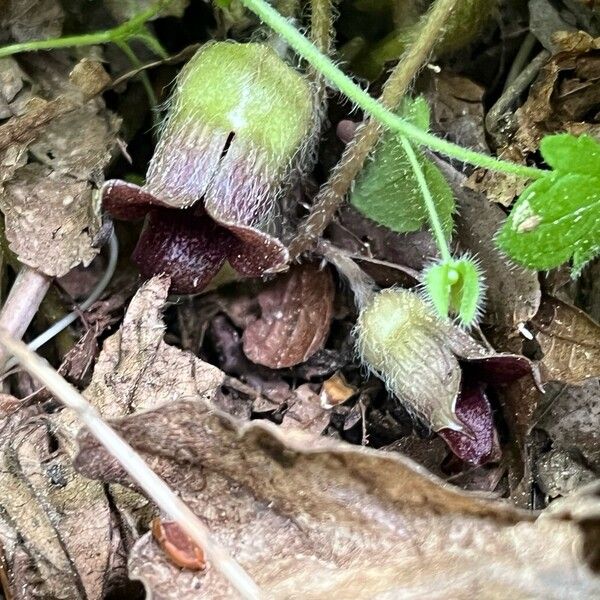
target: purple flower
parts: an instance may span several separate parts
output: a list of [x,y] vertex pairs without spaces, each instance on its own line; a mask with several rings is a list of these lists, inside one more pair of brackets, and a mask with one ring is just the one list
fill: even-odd
[[270,47],[261,44],[207,43],[182,69],[166,121],[143,187],[117,180],[107,181],[102,190],[103,207],[115,218],[130,220],[145,217],[145,224],[133,256],[144,276],[166,273],[171,276],[173,292],[194,293],[202,290],[227,261],[242,276],[256,276],[284,269],[288,259],[288,251],[275,234],[277,198],[287,189],[297,166],[303,162],[313,127],[312,95],[307,81],[279,58]]

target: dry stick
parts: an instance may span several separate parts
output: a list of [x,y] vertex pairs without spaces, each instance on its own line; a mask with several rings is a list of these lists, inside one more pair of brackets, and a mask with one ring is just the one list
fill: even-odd
[[[25,333],[38,310],[51,284],[52,278],[29,267],[23,266],[20,270],[5,302],[0,311],[0,328],[19,340]],[[6,353],[0,348],[0,371],[8,358]]]
[[207,528],[189,508],[149,466],[137,452],[112,428],[104,421],[98,412],[84,397],[44,360],[35,353],[28,349],[24,343],[15,339],[4,331],[0,330],[0,344],[17,359],[24,369],[46,386],[48,390],[68,408],[73,410],[90,432],[122,466],[129,475],[160,509],[169,515],[202,549],[213,566],[244,599],[257,600],[262,597],[261,591],[250,577],[244,570],[211,535]]
[[[304,252],[310,249],[329,223],[342,203],[352,183],[360,171],[367,157],[381,136],[383,127],[372,118],[360,124],[353,138],[348,144],[340,160],[333,169],[328,181],[324,184],[315,198],[309,215],[299,227],[296,237],[290,243],[289,249],[291,260],[295,259]],[[393,70],[384,86],[380,101],[388,108],[392,109],[396,108],[408,90],[417,72],[423,67],[430,55],[450,14],[459,0],[437,0],[427,16],[417,35],[416,40]]]

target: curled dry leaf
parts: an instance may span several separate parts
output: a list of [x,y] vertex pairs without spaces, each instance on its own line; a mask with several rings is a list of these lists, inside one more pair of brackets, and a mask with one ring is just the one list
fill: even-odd
[[[128,543],[135,538],[139,513],[145,502],[135,492],[112,486],[108,492],[102,483],[91,481],[73,470],[71,459],[74,452],[73,437],[78,424],[72,412],[64,410],[56,414],[32,419],[27,413],[17,422],[15,414],[5,418],[0,431],[0,443],[6,447],[1,455],[0,484],[5,491],[0,499],[0,536],[11,575],[10,583],[18,600],[35,596],[83,600],[101,600],[110,588],[122,582],[124,574],[122,559],[128,550]],[[168,278],[155,278],[142,287],[132,301],[120,331],[106,340],[85,396],[104,417],[126,415],[133,411],[190,397],[211,399],[223,376],[220,371],[189,354],[168,346],[163,340],[164,327],[161,316],[169,285]]]
[[[71,438],[62,430],[58,430],[52,419],[38,419],[24,422],[7,442],[1,458],[2,464],[0,483],[3,490],[1,502],[0,536],[8,569],[10,591],[18,599],[37,597],[101,600],[107,576],[106,566],[116,560],[115,552],[119,547],[119,532],[113,524],[108,498],[102,486],[74,472],[68,450],[73,451]],[[51,450],[52,438],[59,450]]]
[[[409,597],[468,599],[477,594],[492,598],[509,595],[518,598],[562,598],[566,596],[591,599],[600,593],[600,581],[584,562],[585,535],[574,518],[563,513],[555,520],[551,514],[536,520],[532,514],[452,488],[400,455],[365,449],[297,432],[283,431],[268,422],[254,422],[243,426],[201,400],[187,400],[114,421],[116,429],[154,464],[159,473],[187,499],[193,508],[271,598],[292,598],[301,590],[303,598],[350,597],[359,599]],[[130,557],[130,576],[141,579],[155,600],[233,597],[231,592],[210,566],[204,573],[182,571],[169,562],[148,534],[138,541]],[[90,435],[82,433],[76,466],[85,475],[106,480],[119,476],[112,460]],[[598,498],[588,498],[588,505],[598,506]]]
[[305,361],[323,346],[329,331],[332,317],[335,288],[331,272],[328,268],[320,269],[316,265],[307,264],[299,266],[295,266],[268,285],[259,293],[258,300],[261,310],[261,317],[252,323],[245,329],[243,337],[243,351],[253,362],[273,368],[282,368],[294,366]]
[[578,135],[585,133],[597,136],[600,123],[596,111],[600,89],[598,78],[600,71],[598,56],[599,41],[586,34],[576,31],[568,32],[564,31],[553,38],[556,43],[556,52],[542,68],[538,77],[531,89],[527,100],[516,112],[518,127],[513,142],[524,155],[537,151],[541,138],[546,134],[563,131]]

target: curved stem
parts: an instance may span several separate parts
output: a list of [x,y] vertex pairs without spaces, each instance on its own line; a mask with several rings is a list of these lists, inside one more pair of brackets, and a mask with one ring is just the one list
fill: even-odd
[[240,0],[244,5],[256,14],[282,37],[303,57],[316,69],[338,88],[343,94],[388,128],[418,143],[452,158],[481,167],[534,179],[545,176],[545,171],[534,167],[530,167],[502,160],[467,149],[437,137],[422,130],[394,114],[358,86],[337,67],[330,58],[324,55],[306,38],[264,0]]
[[[339,161],[332,170],[326,183],[322,186],[314,200],[309,216],[299,225],[296,236],[289,245],[290,256],[293,260],[309,248],[327,226],[342,203],[352,184],[363,167],[365,161],[383,133],[383,126],[376,119],[366,119],[359,126]],[[392,110],[396,109],[407,92],[418,71],[423,67],[439,39],[439,32],[447,21],[451,12],[460,0],[436,0],[425,19],[421,24],[415,40],[396,65],[385,83],[379,100],[383,105]]]
[[[143,69],[140,73],[140,79],[147,95],[150,107],[153,110],[157,107],[158,101],[153,89],[147,73]],[[129,45],[126,41],[120,41],[115,43],[127,57],[134,68],[139,68],[142,66],[140,61]],[[159,122],[156,113],[154,113],[154,121],[155,127]]]
[[450,262],[452,258],[446,237],[432,196],[420,163],[409,140],[405,136],[400,136],[400,141],[406,153],[414,173],[425,203],[432,231],[442,258],[442,262]]
[[[28,343],[28,348],[35,351],[45,344],[65,329],[80,317],[81,313],[91,307],[104,291],[110,282],[116,269],[118,258],[118,243],[115,232],[113,232],[109,241],[109,258],[106,270],[102,277],[86,299],[75,309],[57,321],[45,331]],[[18,362],[13,358],[6,363],[5,370],[12,369]]]
[[143,28],[146,22],[161,11],[172,0],[162,0],[153,7],[137,15],[118,26],[111,29],[92,33],[40,40],[34,40],[10,45],[0,48],[0,58],[24,52],[64,48],[78,46],[87,46],[113,42],[117,43],[128,39],[141,32],[144,40]]

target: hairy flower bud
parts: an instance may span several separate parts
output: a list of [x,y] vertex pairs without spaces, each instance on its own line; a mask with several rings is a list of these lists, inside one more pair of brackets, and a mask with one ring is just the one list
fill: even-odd
[[461,370],[457,359],[445,340],[444,328],[429,306],[415,293],[400,289],[387,289],[375,295],[362,311],[357,322],[357,345],[359,353],[368,366],[384,379],[389,389],[404,402],[408,409],[422,418],[436,431],[446,428],[461,431],[462,425],[456,416],[455,408],[461,382]]
[[312,98],[309,84],[299,73],[283,62],[271,47],[257,43],[239,44],[228,41],[206,45],[189,61],[181,72],[161,138],[149,168],[145,189],[167,204],[176,207],[190,206],[203,197],[206,210],[227,221],[237,221],[240,215],[248,225],[263,219],[279,189],[294,159],[306,144],[312,128]]
[[288,263],[288,251],[274,233],[277,199],[293,180],[292,174],[302,163],[313,137],[314,115],[311,87],[305,78],[282,60],[271,47],[256,43],[217,42],[205,46],[192,57],[180,74],[165,123],[143,187],[116,180],[107,182],[103,189],[103,206],[117,218],[132,219],[146,216],[146,223],[133,258],[145,276],[164,272],[171,276],[173,292],[194,293],[202,290],[227,261],[240,275],[253,277],[280,270]]
[[527,358],[517,355],[496,353],[481,346],[463,330],[436,316],[432,306],[415,293],[405,290],[391,288],[374,295],[366,303],[359,316],[356,328],[357,348],[365,364],[386,382],[388,387],[410,411],[421,418],[444,439],[455,455],[467,462],[477,465],[499,458],[500,450],[487,391],[488,385],[504,385],[529,374],[538,383],[536,370]]

